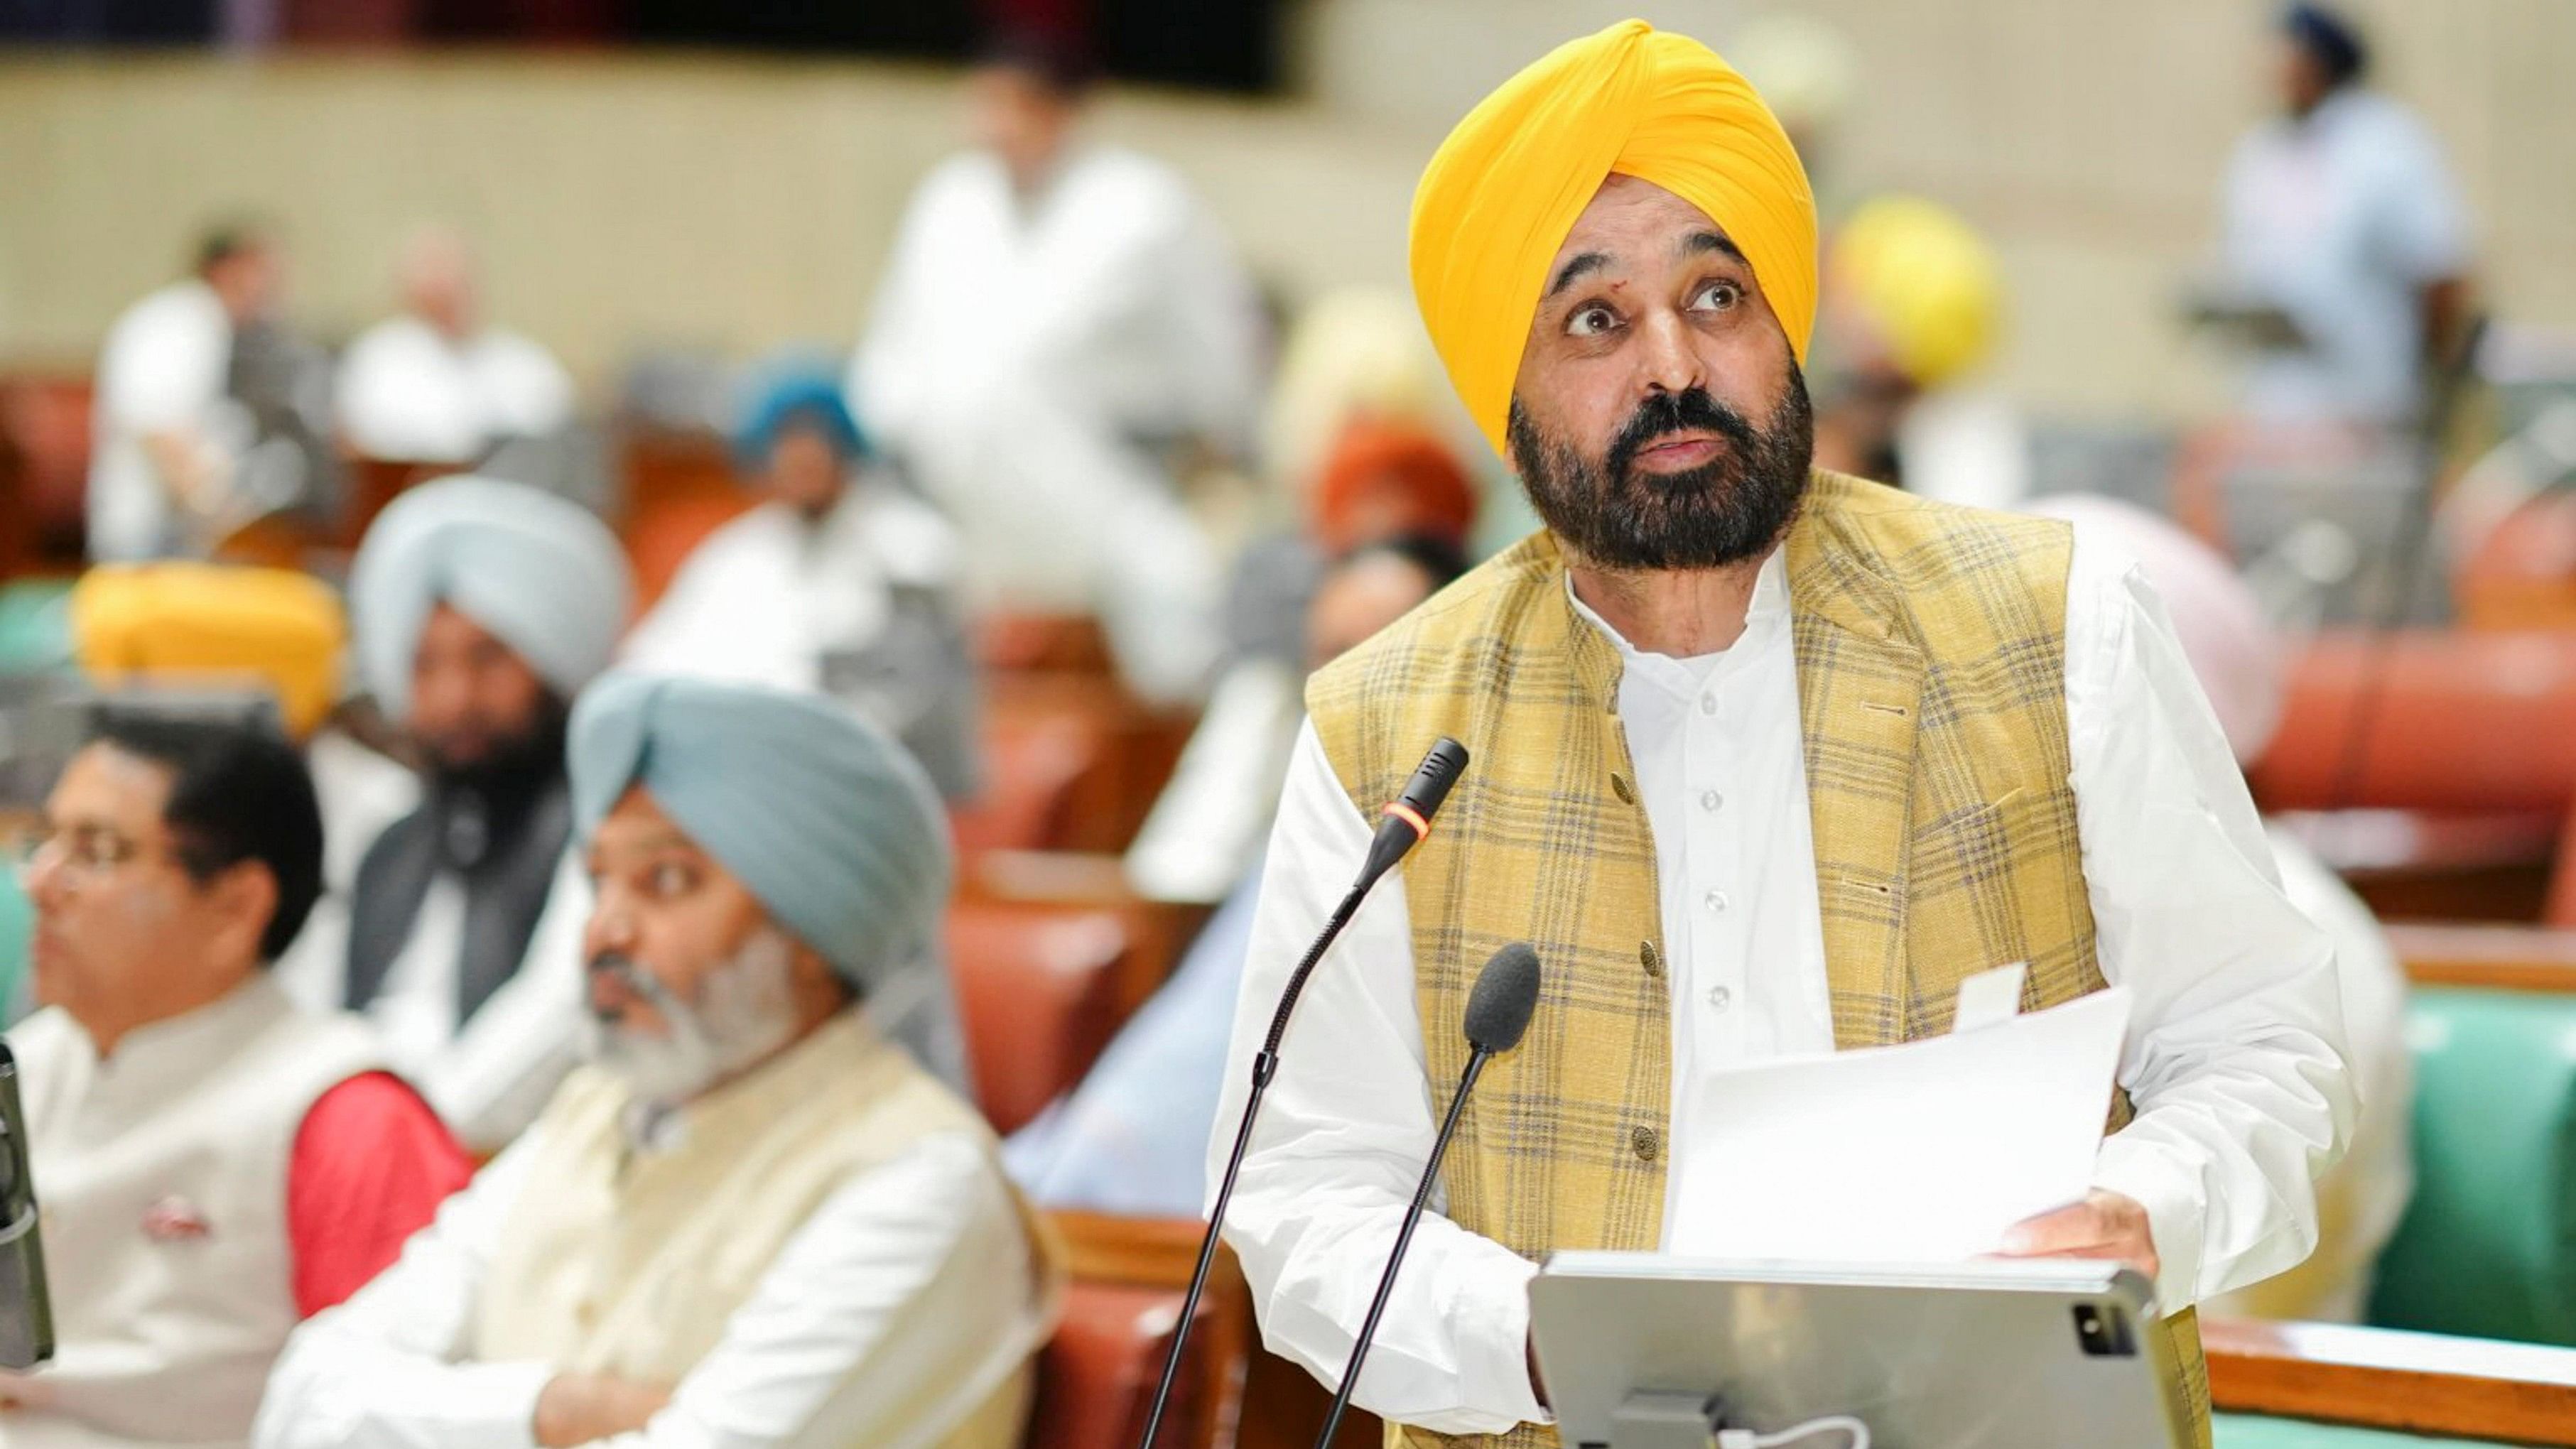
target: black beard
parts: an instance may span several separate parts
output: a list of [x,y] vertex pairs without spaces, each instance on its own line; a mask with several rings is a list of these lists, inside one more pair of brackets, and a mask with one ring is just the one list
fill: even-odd
[[[1802,373],[1792,362],[1787,393],[1760,429],[1698,388],[1649,396],[1598,459],[1585,457],[1570,441],[1541,434],[1516,397],[1508,417],[1508,439],[1526,492],[1539,516],[1580,559],[1598,567],[1622,570],[1705,570],[1757,558],[1775,544],[1795,518],[1807,486],[1813,451],[1812,407]],[[1720,434],[1729,444],[1716,458],[1685,472],[1648,478],[1635,474],[1632,461],[1645,447],[1684,429]]]
[[489,855],[494,845],[516,834],[535,806],[565,773],[567,708],[549,694],[541,703],[538,717],[524,732],[496,742],[488,754],[469,764],[451,764],[432,757],[428,760],[428,804],[441,821],[442,853],[450,865],[469,870]]

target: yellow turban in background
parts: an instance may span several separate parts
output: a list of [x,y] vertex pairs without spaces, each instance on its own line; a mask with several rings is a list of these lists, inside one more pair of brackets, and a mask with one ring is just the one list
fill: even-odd
[[340,663],[346,640],[345,612],[337,596],[318,580],[294,571],[182,563],[95,566],[74,586],[69,603],[75,656],[87,677],[104,688],[135,680],[168,684],[254,684],[276,696],[285,726],[298,739],[307,738],[339,699]]
[[1994,256],[1978,233],[1956,214],[1933,202],[1909,196],[1887,196],[1871,200],[1855,211],[1832,239],[1828,269],[1836,288],[1869,320],[1896,366],[1923,388],[1935,388],[1974,368],[1993,348],[2003,306],[2001,277]]
[[1436,152],[1416,192],[1411,222],[1410,265],[1417,303],[1457,392],[1497,452],[1505,452],[1510,395],[1550,262],[1605,178],[1616,172],[1658,185],[1701,209],[1743,251],[1797,358],[1804,361],[1817,303],[1816,210],[1806,174],[1779,122],[1747,82],[1705,45],[1631,19],[1560,47],[1507,82],[1470,112]]

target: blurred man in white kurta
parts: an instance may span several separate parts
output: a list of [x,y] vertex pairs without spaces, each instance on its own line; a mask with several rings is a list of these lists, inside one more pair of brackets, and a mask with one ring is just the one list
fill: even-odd
[[1080,143],[1074,134],[1088,77],[1066,50],[1031,37],[997,48],[973,78],[980,146],[945,162],[922,183],[907,212],[849,379],[854,409],[956,522],[965,540],[969,592],[979,604],[1100,614],[1129,681],[1151,695],[1190,695],[1215,663],[1219,582],[1209,543],[1179,503],[1168,459],[1196,448],[1238,458],[1248,450],[1260,385],[1261,331],[1256,294],[1222,237],[1178,177],[1160,163],[1118,147]]
[[1057,1285],[1041,1229],[1003,1176],[990,1129],[879,1028],[881,1007],[945,985],[936,946],[952,869],[944,817],[926,778],[890,738],[812,695],[628,674],[608,677],[583,696],[570,729],[573,788],[598,901],[586,937],[597,1062],[571,1079],[526,1136],[485,1170],[366,1292],[297,1333],[280,1362],[255,1435],[263,1449],[475,1449],[498,1445],[757,1446],[1013,1449],[1030,1404],[1030,1357],[1052,1327]]
[[233,400],[231,376],[237,334],[269,313],[280,291],[280,262],[274,241],[256,228],[221,228],[202,239],[192,276],[152,292],[121,314],[107,335],[96,370],[95,444],[87,497],[88,552],[97,561],[130,561],[201,554],[239,510],[239,465],[258,430],[249,412]]
[[489,324],[481,314],[473,260],[462,237],[442,228],[418,232],[405,246],[398,275],[403,311],[367,330],[350,346],[340,365],[336,386],[339,424],[349,444],[364,454],[379,458],[461,464],[478,461],[503,440],[551,435],[570,422],[574,398],[571,380],[547,349],[523,335]]
[[826,693],[898,737],[950,800],[973,795],[976,783],[975,679],[956,593],[961,548],[948,521],[879,462],[830,376],[789,366],[762,380],[736,438],[737,463],[763,495],[761,503],[717,529],[692,551],[668,589],[622,644],[621,661],[644,670]]

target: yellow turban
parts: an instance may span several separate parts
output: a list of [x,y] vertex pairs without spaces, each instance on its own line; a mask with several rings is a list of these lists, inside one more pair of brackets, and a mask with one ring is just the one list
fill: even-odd
[[1830,274],[1839,290],[1870,320],[1896,366],[1923,388],[1935,388],[1974,368],[1992,349],[2002,309],[2002,282],[1993,255],[1977,232],[1956,214],[1933,202],[1908,196],[1882,196],[1861,206],[1840,229],[1831,244]]
[[335,593],[315,579],[292,571],[172,562],[97,566],[82,577],[69,598],[75,654],[86,676],[107,688],[135,679],[168,683],[254,682],[276,695],[285,727],[298,739],[309,736],[338,701],[341,657],[346,641],[345,613]]
[[1655,184],[1699,208],[1742,250],[1799,360],[1804,360],[1817,302],[1816,208],[1804,170],[1779,122],[1746,81],[1705,45],[1631,19],[1560,47],[1507,82],[1470,112],[1436,152],[1415,194],[1409,260],[1417,302],[1455,388],[1494,448],[1504,453],[1510,396],[1549,264],[1604,180],[1615,172]]

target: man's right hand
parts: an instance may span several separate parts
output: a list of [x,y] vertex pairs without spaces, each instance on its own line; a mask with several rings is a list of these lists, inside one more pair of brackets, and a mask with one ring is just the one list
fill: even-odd
[[598,1374],[558,1374],[542,1389],[534,1411],[534,1438],[545,1449],[564,1449],[639,1430],[671,1399],[669,1387]]

